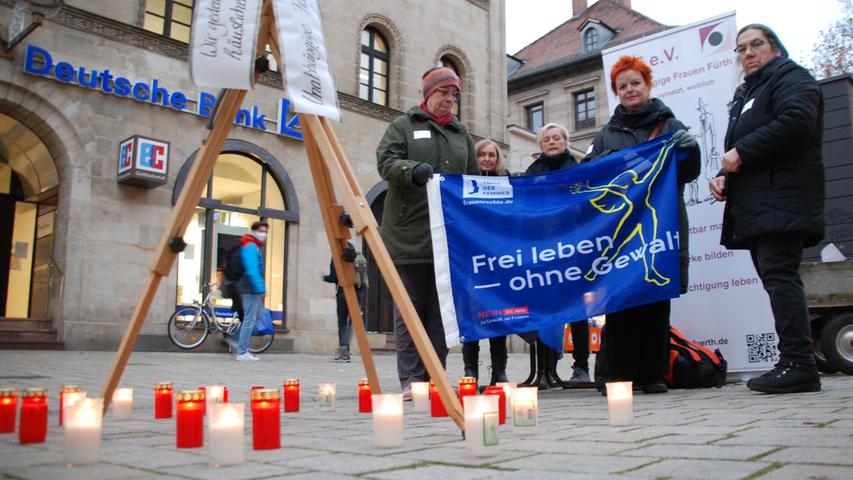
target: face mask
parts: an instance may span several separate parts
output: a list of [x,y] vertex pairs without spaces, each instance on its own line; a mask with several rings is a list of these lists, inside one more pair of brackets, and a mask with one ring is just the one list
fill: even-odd
[[260,241],[265,243],[267,239],[268,234],[265,232],[253,232],[253,235]]

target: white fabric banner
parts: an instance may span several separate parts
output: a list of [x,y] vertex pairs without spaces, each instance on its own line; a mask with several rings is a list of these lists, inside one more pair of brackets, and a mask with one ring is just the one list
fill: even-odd
[[286,84],[289,97],[293,102],[295,112],[306,113],[324,116],[336,121],[341,121],[341,113],[338,105],[337,94],[328,60],[318,4],[316,0],[274,0],[274,7]]
[[[729,372],[767,370],[778,360],[777,342],[769,300],[754,269],[748,252],[742,250],[730,251],[719,244],[724,204],[714,201],[708,188],[709,179],[715,177],[721,166],[728,115],[727,106],[740,80],[734,51],[737,31],[735,13],[731,12],[705,21],[667,31],[603,51],[603,65],[608,87],[611,67],[623,55],[642,56],[653,70],[652,96],[661,99],[690,130],[702,148],[702,171],[697,179],[686,187],[685,194],[690,224],[690,255],[689,292],[672,302],[672,323],[691,339],[712,349],[720,349],[727,361]],[[619,102],[608,88],[609,104],[614,107]]]
[[247,90],[252,89],[254,76],[254,65],[262,0],[197,0],[194,7],[190,48],[190,63],[191,77],[195,85],[200,87],[229,88]]

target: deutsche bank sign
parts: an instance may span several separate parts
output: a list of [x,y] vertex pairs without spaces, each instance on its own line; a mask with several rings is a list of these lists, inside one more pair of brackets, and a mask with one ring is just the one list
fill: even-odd
[[[125,77],[116,75],[108,69],[96,70],[82,66],[76,66],[68,62],[59,60],[55,61],[51,53],[46,49],[30,44],[27,48],[24,63],[24,72],[34,75],[54,78],[63,83],[71,84],[113,95],[197,115],[209,118],[217,101],[216,95],[202,91],[198,93],[195,111],[188,109],[188,96],[182,91],[169,91],[155,78],[150,81],[133,81]],[[276,129],[271,129],[265,114],[261,114],[258,106],[254,105],[248,108],[240,109],[235,119],[235,124],[265,132],[302,140],[302,132],[298,130],[299,118],[295,113],[288,119],[290,100],[286,98],[281,98],[278,108]]]

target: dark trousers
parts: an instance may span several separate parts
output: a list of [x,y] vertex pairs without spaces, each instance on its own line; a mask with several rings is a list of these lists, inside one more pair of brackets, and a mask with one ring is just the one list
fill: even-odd
[[[339,346],[349,351],[352,333],[352,324],[345,296],[344,289],[338,286],[336,290],[337,315],[338,323]],[[355,290],[357,299],[359,303],[360,309],[363,304],[363,289],[357,288]]]
[[[489,338],[490,353],[491,362],[494,369],[496,365],[505,365],[508,353],[507,348],[507,336],[501,336]],[[474,341],[472,342],[464,342],[462,348],[463,356],[470,355],[475,359],[478,357],[480,349],[479,341]]]
[[[417,264],[415,265],[396,265],[397,270],[436,353],[443,367],[446,367],[446,358],[448,352],[435,283],[434,268],[432,264]],[[429,375],[418,353],[413,340],[398,310],[395,305],[394,312],[395,332],[398,374],[403,388],[414,381],[425,381],[429,379]]]
[[608,380],[617,381],[630,381],[641,384],[658,380],[668,372],[669,354],[670,301],[666,300],[631,308],[606,315],[606,340],[607,344]]
[[775,319],[775,329],[779,338],[780,361],[810,364],[814,364],[813,347],[807,305],[802,281],[798,271],[802,256],[803,238],[799,233],[758,236],[750,241],[750,253],[757,272],[770,299],[771,308]]
[[582,321],[576,322],[570,324],[573,346],[573,352],[574,368],[581,368],[589,370],[588,362],[590,353],[589,340],[589,323],[587,319]]

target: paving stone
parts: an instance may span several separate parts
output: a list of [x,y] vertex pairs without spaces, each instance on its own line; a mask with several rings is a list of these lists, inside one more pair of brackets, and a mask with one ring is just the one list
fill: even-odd
[[80,465],[58,468],[50,466],[38,466],[21,469],[13,469],[6,472],[11,475],[29,480],[55,479],[60,478],[64,480],[83,480],[120,478],[127,479],[139,479],[152,476],[152,472],[120,465],[115,465],[102,462],[94,465]]
[[810,447],[787,448],[761,458],[762,461],[771,461],[789,463],[825,464],[836,465],[853,466],[853,452],[850,448]]
[[493,466],[511,469],[532,469],[565,471],[569,465],[572,472],[593,474],[597,473],[610,474],[637,469],[643,465],[658,461],[658,458],[641,457],[601,456],[552,454],[539,454],[515,460],[495,462]]
[[712,445],[651,445],[621,452],[623,456],[634,456],[672,458],[699,459],[715,459],[746,460],[761,454],[773,451],[775,447],[724,446]]
[[293,473],[301,473],[301,470],[284,466],[253,462],[247,462],[241,465],[227,466],[213,468],[207,463],[200,463],[178,467],[160,469],[164,474],[170,476],[182,476],[205,480],[226,480],[239,479],[244,480],[256,478],[267,478],[282,475],[289,475]]
[[486,479],[495,477],[500,471],[490,469],[478,468],[467,468],[454,466],[438,465],[428,465],[420,467],[407,469],[373,473],[366,475],[366,478],[390,480],[415,478],[419,479],[430,478],[441,478],[457,480],[465,480]]
[[849,480],[851,477],[851,469],[847,467],[816,465],[784,465],[782,467],[757,478],[763,480],[799,480],[803,479],[824,480]]
[[460,444],[453,446],[430,448],[417,451],[393,455],[396,458],[409,460],[416,463],[423,462],[447,463],[450,464],[470,466],[479,466],[492,464],[498,461],[504,461],[510,459],[525,457],[531,455],[531,452],[521,452],[499,447],[494,456],[486,457],[472,457],[467,451],[464,445],[460,441]]
[[688,479],[699,479],[703,480],[712,478],[716,480],[739,479],[749,476],[768,467],[771,463],[759,462],[743,462],[723,460],[696,460],[666,459],[659,462],[627,472],[632,475],[659,477],[672,477]]
[[412,466],[421,462],[414,460],[402,459],[397,457],[383,456],[355,455],[343,453],[322,455],[301,459],[295,459],[287,463],[288,466],[309,470],[355,475],[373,471]]

